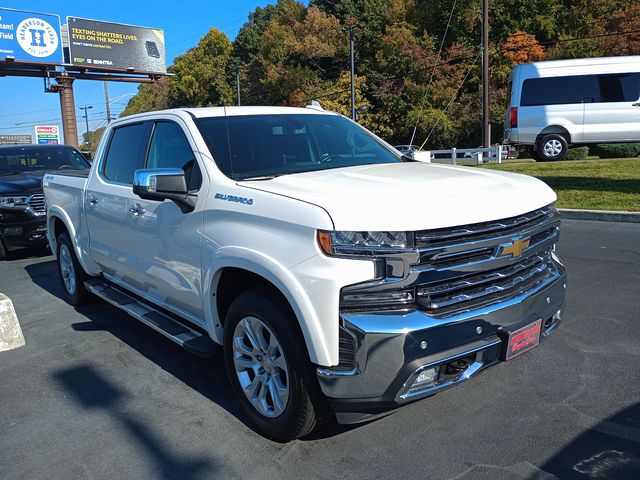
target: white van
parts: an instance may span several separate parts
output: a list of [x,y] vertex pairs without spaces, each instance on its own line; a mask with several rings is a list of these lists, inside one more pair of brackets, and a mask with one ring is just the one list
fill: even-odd
[[505,116],[504,143],[533,145],[535,158],[542,161],[561,160],[566,156],[568,145],[583,144],[640,142],[640,56],[562,60],[522,64],[513,68],[509,79],[508,106]]

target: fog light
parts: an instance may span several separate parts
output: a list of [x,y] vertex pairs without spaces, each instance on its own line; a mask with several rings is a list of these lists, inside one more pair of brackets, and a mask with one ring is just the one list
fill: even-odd
[[439,372],[439,366],[423,369],[418,375],[412,385],[411,389],[427,386],[436,382]]

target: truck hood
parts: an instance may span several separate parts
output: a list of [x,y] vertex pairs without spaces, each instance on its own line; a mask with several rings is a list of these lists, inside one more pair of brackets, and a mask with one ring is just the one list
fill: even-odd
[[516,174],[476,168],[416,163],[398,163],[359,166],[287,175],[268,180],[239,182],[243,186],[298,199],[318,206],[326,210],[332,219],[336,230],[363,231],[405,231],[430,229],[489,221],[516,216],[550,204],[556,200],[556,195],[546,184],[532,177]]
[[34,172],[15,173],[8,175],[0,175],[0,194],[22,194],[31,193],[32,191],[41,189],[41,182],[45,171],[36,171]]

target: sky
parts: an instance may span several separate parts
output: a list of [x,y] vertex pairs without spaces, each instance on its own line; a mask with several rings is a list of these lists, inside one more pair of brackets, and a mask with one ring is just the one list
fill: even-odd
[[[251,12],[257,7],[276,2],[273,0],[183,0],[176,2],[137,0],[106,0],[102,1],[68,0],[61,1],[41,0],[0,0],[0,7],[55,14],[59,15],[62,23],[66,23],[66,17],[71,16],[164,29],[168,65],[172,64],[174,58],[196,44],[200,37],[214,27],[224,32],[233,40]],[[34,124],[59,125],[62,132],[58,93],[44,93],[43,79],[22,77],[0,77],[0,134],[34,134]],[[107,123],[103,81],[77,79],[74,83],[74,94],[78,124],[79,141],[86,130],[84,115],[79,106],[94,106],[88,113],[90,131]],[[118,82],[108,82],[112,116],[116,117],[124,109],[129,98],[137,92],[138,85]]]

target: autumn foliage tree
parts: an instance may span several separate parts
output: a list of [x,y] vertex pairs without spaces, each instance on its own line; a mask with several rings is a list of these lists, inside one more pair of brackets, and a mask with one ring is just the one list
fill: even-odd
[[[242,104],[303,106],[316,99],[327,108],[348,115],[350,111],[350,93],[348,28],[354,26],[356,67],[356,103],[360,123],[393,143],[408,143],[415,131],[414,143],[422,144],[428,138],[427,148],[477,146],[480,142],[481,116],[479,47],[481,27],[480,2],[453,0],[310,0],[307,5],[295,0],[279,0],[248,13],[248,19],[232,42],[222,33],[213,28],[185,53],[175,58],[169,70],[174,75],[152,85],[143,85],[127,106],[122,115],[169,107],[235,104],[235,67],[239,64]],[[525,62],[566,58],[640,54],[640,3],[636,0],[489,0],[490,17],[491,103],[492,142],[500,141],[509,73],[513,66]]]

